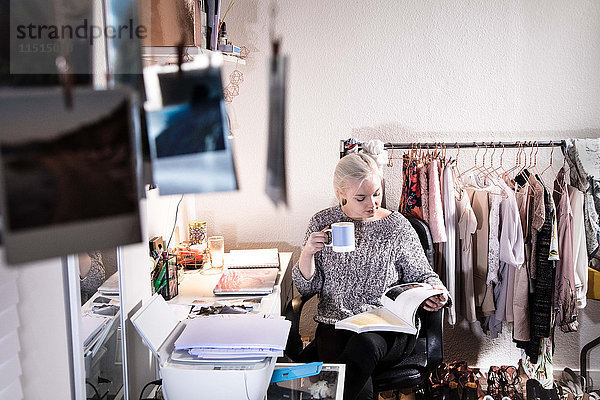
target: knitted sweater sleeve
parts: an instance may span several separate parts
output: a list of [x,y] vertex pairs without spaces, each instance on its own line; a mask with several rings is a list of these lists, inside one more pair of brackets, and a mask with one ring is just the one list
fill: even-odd
[[396,268],[401,282],[425,282],[434,285],[443,285],[439,277],[433,270],[426,257],[417,234],[408,221],[403,218],[403,223],[399,232],[398,239],[397,254],[395,260]]
[[[295,285],[301,295],[306,296],[314,295],[320,291],[323,285],[324,276],[318,264],[318,257],[315,257],[315,271],[313,275],[310,279],[306,279],[299,270],[299,261],[296,262],[292,270],[292,277]],[[312,233],[321,229],[314,215],[310,221],[304,238],[303,247]]]

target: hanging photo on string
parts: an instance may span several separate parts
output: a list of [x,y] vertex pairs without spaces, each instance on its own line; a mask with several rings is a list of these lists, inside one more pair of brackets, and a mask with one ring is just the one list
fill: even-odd
[[0,101],[3,105],[0,116],[3,133],[0,142],[0,188],[4,226],[3,237],[7,262],[13,264],[141,242],[141,232],[138,202],[140,190],[136,176],[137,154],[132,94],[125,90],[106,90],[74,89],[72,95],[72,109],[65,108],[61,90],[47,89],[16,91],[0,93]]
[[144,80],[147,97],[145,106],[154,180],[162,195],[172,194],[201,193],[237,190],[238,187],[229,133],[229,126],[223,98],[223,89],[221,81],[221,72],[222,56],[218,55],[209,56],[197,56],[195,62],[181,64],[181,70],[176,66],[152,66],[144,69]]
[[285,117],[286,85],[286,75],[287,61],[286,57],[280,54],[279,46],[279,42],[275,41],[273,44],[273,53],[269,68],[269,125],[267,167],[266,186],[266,192],[269,197],[276,205],[280,203],[287,204],[287,188],[285,162]]

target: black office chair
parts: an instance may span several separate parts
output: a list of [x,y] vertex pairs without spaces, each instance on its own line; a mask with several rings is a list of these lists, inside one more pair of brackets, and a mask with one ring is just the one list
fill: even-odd
[[[378,393],[391,390],[395,391],[403,389],[421,387],[426,393],[430,390],[429,379],[430,372],[440,365],[443,359],[443,308],[434,313],[419,309],[418,315],[421,321],[421,328],[413,351],[409,357],[394,365],[375,371],[372,376],[374,391]],[[301,313],[304,305],[312,296],[305,297],[297,296],[287,303],[285,311],[285,318],[291,321],[291,327],[285,351],[286,356],[295,362],[309,362],[318,360],[316,344],[314,341],[310,343],[304,348],[299,332]],[[421,241],[430,264],[433,264],[433,245],[428,226],[422,221],[413,217],[406,217],[415,229]]]

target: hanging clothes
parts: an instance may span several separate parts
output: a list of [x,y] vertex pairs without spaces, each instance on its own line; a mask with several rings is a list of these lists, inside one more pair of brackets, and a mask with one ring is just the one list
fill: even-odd
[[490,202],[489,217],[488,255],[488,270],[486,278],[486,284],[489,285],[498,281],[499,257],[500,246],[499,239],[500,215],[500,205],[507,194],[499,191],[500,190],[493,190],[488,197]]
[[551,194],[549,198],[551,205],[551,220],[552,218],[551,236],[549,254],[549,260],[557,261],[560,259],[559,250],[558,233],[557,210],[556,205],[553,198]]
[[538,380],[544,389],[552,389],[554,381],[553,374],[553,359],[552,355],[553,349],[551,338],[544,338],[539,341],[538,346],[538,353],[541,355],[534,361],[529,358],[523,350],[522,353],[522,362],[523,368],[528,378]]
[[515,192],[508,187],[504,182],[498,182],[504,189],[505,196],[500,203],[500,213],[499,261],[500,265],[498,273],[497,281],[494,286],[494,299],[496,310],[493,316],[488,321],[490,336],[495,339],[502,330],[502,322],[507,320],[507,309],[510,308],[511,320],[513,311],[513,296],[510,279],[511,274],[513,280],[512,285],[514,288],[514,271],[522,266],[525,260],[524,251],[523,231],[517,202]]
[[[445,271],[445,285],[448,290],[451,299],[456,299],[455,267],[456,259],[456,213],[455,196],[454,179],[451,166],[445,165],[443,169],[443,200],[444,220],[446,231],[446,236],[447,240],[444,244],[443,251]],[[456,324],[456,310],[455,305],[456,301],[453,301],[448,310],[448,323],[452,325]]]
[[442,243],[447,241],[446,231],[444,219],[439,173],[438,162],[435,160],[430,162],[428,167],[429,187],[429,227],[431,232],[433,243]]
[[589,178],[581,162],[578,151],[575,144],[571,143],[567,148],[567,155],[566,159],[570,168],[570,185],[580,190],[584,195],[584,207],[583,211],[584,215],[584,221],[586,246],[588,257],[592,258],[599,252],[600,230],[597,211],[594,202],[593,190],[590,190],[590,185]]
[[586,305],[586,298],[588,278],[587,268],[588,264],[588,257],[586,245],[585,232],[584,201],[584,195],[580,190],[568,185],[568,193],[573,216],[573,244],[572,242],[573,255],[574,273],[577,303],[577,308],[584,308]]
[[421,192],[421,197],[422,219],[429,225],[429,204],[428,171],[428,166],[421,164],[418,168],[418,174],[419,184]]
[[489,224],[489,209],[488,194],[485,190],[466,189],[471,201],[471,206],[477,222],[477,228],[473,237],[473,257],[474,261],[473,270],[473,283],[476,307],[481,307],[486,293],[486,282],[487,272],[488,250]]
[[573,213],[571,207],[565,176],[565,171],[562,167],[557,176],[554,195],[557,206],[559,250],[560,258],[556,264],[554,297],[555,323],[564,332],[568,332],[577,331],[578,327],[577,314],[577,300],[575,284],[574,259],[573,236]]
[[461,270],[459,279],[462,290],[458,292],[460,297],[461,309],[463,313],[463,317],[470,323],[475,322],[477,318],[475,304],[475,297],[473,279],[473,242],[472,235],[476,232],[478,223],[474,212],[472,208],[469,196],[466,190],[461,188],[457,193],[456,200],[456,211],[458,219],[458,228],[460,241],[461,259]]
[[535,257],[531,263],[536,265],[536,276],[534,280],[534,285],[530,303],[531,309],[531,341],[525,346],[525,350],[533,363],[535,363],[539,354],[539,340],[550,336],[552,311],[552,297],[554,282],[554,261],[550,260],[550,244],[552,232],[552,202],[550,194],[544,188],[544,204],[546,217],[541,227],[538,231],[537,237]]
[[524,261],[521,267],[515,271],[513,295],[513,340],[517,342],[526,342],[531,339],[530,332],[530,310],[529,303],[530,285],[529,270],[528,266],[531,253],[531,240],[530,236],[531,224],[530,212],[531,210],[530,203],[532,200],[532,192],[528,180],[525,179],[519,180],[518,177],[514,180],[522,183],[517,182],[515,193],[523,233],[524,243]]
[[406,154],[403,156],[403,182],[402,193],[399,206],[399,212],[404,215],[411,215],[422,220],[423,216],[421,206],[421,193],[416,162]]
[[537,259],[537,238],[546,218],[546,212],[544,196],[544,186],[536,176],[529,174],[528,179],[532,194],[533,200],[530,204],[531,209],[530,213],[531,223],[531,228],[529,233],[531,245],[531,253],[528,264],[530,280],[534,280],[536,277],[537,263],[535,260]]
[[[498,283],[499,263],[499,245],[500,205],[503,195],[498,189],[494,188],[489,194],[488,199],[490,203],[489,214],[488,252],[488,261],[486,279],[486,287],[485,296],[482,305],[482,312],[485,317],[492,317],[497,311],[496,304],[497,293],[499,293],[500,288],[494,290],[494,285]],[[488,318],[485,325],[489,327],[489,318]],[[505,306],[502,311],[504,314]],[[504,290],[507,288],[503,285]]]

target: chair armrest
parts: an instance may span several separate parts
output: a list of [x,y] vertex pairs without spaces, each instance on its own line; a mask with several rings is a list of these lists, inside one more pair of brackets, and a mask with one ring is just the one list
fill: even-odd
[[284,312],[285,319],[289,320],[291,322],[291,326],[286,346],[285,352],[288,357],[293,360],[298,360],[303,349],[303,345],[299,331],[300,325],[300,319],[303,307],[305,303],[315,295],[307,296],[297,295],[289,301],[286,305]]
[[421,333],[426,339],[427,343],[427,368],[430,370],[440,365],[443,359],[443,328],[444,308],[442,308],[434,312],[425,311],[423,310],[420,315],[422,324]]

